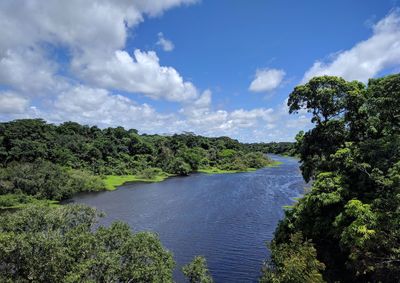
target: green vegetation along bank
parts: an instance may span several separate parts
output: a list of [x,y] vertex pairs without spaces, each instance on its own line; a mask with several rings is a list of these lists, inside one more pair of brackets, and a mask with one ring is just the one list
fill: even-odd
[[90,127],[71,122],[67,122],[60,125],[49,124],[40,119],[23,119],[0,124],[0,208],[21,207],[33,203],[45,205],[69,198],[75,193],[86,191],[112,190],[126,182],[142,181],[147,182],[158,182],[175,175],[187,175],[193,172],[224,173],[248,171],[272,165],[273,161],[266,157],[262,147],[257,148],[263,151],[257,151],[249,145],[227,137],[212,138],[197,136],[191,133],[169,136],[139,134],[135,129],[126,130],[121,127],[101,129],[95,126]]
[[286,210],[286,217],[280,222],[271,245],[272,257],[265,265],[261,282],[398,282],[400,275],[400,74],[369,80],[368,85],[355,81],[349,82],[340,78],[327,76],[314,78],[304,85],[296,87],[289,97],[288,104],[291,114],[305,108],[310,114],[315,127],[306,133],[302,132],[297,135],[295,149],[300,158],[302,174],[305,180],[313,180],[311,190],[292,207]]

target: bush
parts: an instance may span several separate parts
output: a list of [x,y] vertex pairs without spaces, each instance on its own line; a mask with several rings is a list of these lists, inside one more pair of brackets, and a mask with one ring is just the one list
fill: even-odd
[[163,173],[163,171],[159,168],[147,168],[143,170],[137,175],[141,178],[146,179],[153,179]]
[[181,175],[187,175],[192,171],[190,165],[187,163],[181,158],[176,158],[169,164],[168,168],[168,172],[172,174]]
[[11,163],[8,167],[0,169],[0,194],[24,194],[32,196],[39,199],[44,199],[61,200],[69,197],[74,193],[84,191],[102,190],[105,186],[100,177],[94,176],[85,171],[75,170],[68,170],[60,166],[47,161],[37,161],[33,163]]

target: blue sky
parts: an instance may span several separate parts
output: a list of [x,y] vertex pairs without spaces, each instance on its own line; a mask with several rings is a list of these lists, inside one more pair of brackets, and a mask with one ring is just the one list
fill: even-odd
[[315,75],[337,75],[349,80],[357,79],[366,82],[368,78],[398,72],[400,67],[400,15],[397,1],[390,0],[370,1],[213,1],[209,0],[111,1],[100,0],[80,1],[44,1],[4,0],[0,5],[0,32],[4,35],[0,40],[0,119],[4,121],[20,118],[41,117],[55,124],[70,120],[103,127],[120,125],[149,133],[169,133],[187,131],[210,136],[226,135],[246,142],[292,140],[297,131],[311,127],[306,113],[289,117],[284,103],[292,89]]

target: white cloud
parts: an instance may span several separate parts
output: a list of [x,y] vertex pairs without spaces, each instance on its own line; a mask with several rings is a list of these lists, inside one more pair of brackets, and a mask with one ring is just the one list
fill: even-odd
[[[190,4],[196,2],[192,0],[163,0],[159,1],[125,0],[116,1],[106,0],[33,1],[13,0],[5,0],[0,2],[0,63],[3,68],[0,74],[0,84],[4,84],[11,89],[30,91],[49,90],[48,93],[56,93],[61,90],[53,87],[68,79],[58,76],[59,67],[49,54],[44,54],[49,48],[62,48],[64,53],[68,56],[66,64],[70,64],[73,71],[73,79],[99,87],[109,87],[130,92],[140,92],[152,98],[161,98],[176,101],[184,100],[197,95],[196,90],[192,83],[184,81],[182,77],[174,68],[160,66],[157,55],[153,52],[135,52],[135,59],[124,50],[128,36],[128,30],[133,28],[144,20],[144,15],[155,16],[160,15],[167,9],[184,4]],[[99,79],[93,77],[102,77],[108,80],[99,83]]]
[[14,50],[9,49],[4,52],[3,56],[0,56],[0,84],[7,86],[28,94],[31,96],[39,96],[48,91],[56,92],[62,85],[62,80],[58,79],[54,74],[56,71],[56,64],[45,59],[40,49],[31,49]]
[[395,10],[388,15],[373,26],[373,33],[370,38],[357,44],[349,50],[343,51],[336,54],[331,62],[316,61],[310,69],[305,74],[301,83],[305,83],[314,76],[327,75],[331,75],[340,76],[348,80],[359,80],[365,82],[370,78],[375,76],[381,71],[388,68],[400,66],[400,14],[399,10]]
[[147,104],[138,104],[126,97],[109,93],[106,89],[92,88],[80,85],[60,94],[55,101],[53,105],[55,111],[43,112],[42,115],[46,117],[51,121],[56,122],[71,120],[93,125],[95,124],[102,127],[115,126],[123,126],[129,128],[138,128],[143,131],[148,132],[160,131],[168,128],[171,123],[171,119],[175,120],[174,115],[164,115],[156,112],[156,110]]
[[272,108],[260,108],[248,110],[242,109],[238,109],[230,111],[219,109],[215,110],[211,108],[212,92],[206,89],[198,99],[191,103],[187,103],[179,112],[184,116],[176,123],[178,130],[195,131],[196,133],[210,136],[221,135],[227,135],[239,137],[243,136],[243,132],[248,130],[253,127],[263,127],[268,125],[273,128],[276,121],[275,113]]
[[[177,6],[193,4],[199,2],[199,0],[159,0],[155,1],[141,0],[135,0],[134,3],[136,7],[144,13],[146,13],[150,15],[151,16],[158,16],[164,12],[166,10]],[[130,2],[132,1],[127,1]]]
[[163,50],[167,52],[172,51],[174,48],[175,47],[172,41],[165,38],[163,34],[164,33],[160,33],[162,32],[158,33],[158,40],[156,44],[162,47]]
[[193,131],[197,134],[212,136],[216,135],[243,136],[245,132],[254,127],[273,129],[277,120],[276,114],[272,108],[261,108],[249,110],[240,109],[231,111],[211,109],[211,93],[208,89],[195,101],[186,105],[178,114],[161,114],[147,104],[139,104],[124,96],[112,94],[105,89],[97,88],[90,88],[80,85],[60,94],[51,106],[52,111],[43,111],[37,115],[56,123],[67,120],[71,120],[87,124],[95,124],[102,127],[115,126],[123,126],[127,128],[138,128],[141,132],[154,133],[174,133],[186,131]]
[[29,103],[28,99],[25,98],[15,93],[11,92],[0,92],[0,113],[3,114],[19,114],[24,112],[27,108]]
[[261,69],[256,71],[255,77],[253,81],[251,83],[249,87],[249,90],[255,92],[268,92],[273,90],[277,88],[281,83],[286,73],[282,70],[276,69]]
[[132,57],[125,51],[118,50],[107,60],[94,60],[89,64],[75,63],[74,68],[83,78],[89,82],[98,86],[122,90],[130,92],[139,92],[156,99],[163,98],[172,101],[183,101],[197,97],[197,91],[193,84],[189,82],[185,82],[176,70],[171,67],[160,66],[158,57],[154,51],[144,52],[139,50],[135,50]]

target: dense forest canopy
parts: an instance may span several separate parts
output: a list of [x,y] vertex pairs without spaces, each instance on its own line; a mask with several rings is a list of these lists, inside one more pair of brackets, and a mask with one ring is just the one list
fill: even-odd
[[181,166],[187,168],[187,173],[194,171],[201,167],[215,166],[221,169],[241,169],[254,166],[257,162],[261,162],[262,156],[257,152],[277,152],[288,150],[291,144],[287,142],[281,146],[274,144],[265,144],[254,148],[252,144],[244,144],[228,137],[210,138],[196,135],[192,133],[178,134],[171,136],[149,135],[139,135],[135,129],[126,130],[121,127],[101,129],[95,126],[90,127],[71,122],[66,122],[58,126],[50,124],[40,119],[26,119],[0,123],[0,161],[4,168],[13,162],[34,162],[39,159],[76,169],[85,169],[97,174],[130,174],[151,167],[157,167],[169,173],[182,173],[177,169]]
[[228,137],[210,138],[187,133],[168,136],[139,134],[135,129],[126,130],[121,127],[101,129],[95,126],[87,126],[72,122],[66,122],[60,125],[49,124],[40,119],[23,119],[0,124],[0,207],[9,207],[21,203],[28,203],[33,201],[30,197],[41,199],[61,200],[69,197],[74,193],[82,191],[95,191],[105,189],[106,185],[102,180],[105,176],[116,175],[128,175],[140,180],[150,180],[171,175],[187,175],[192,172],[201,171],[207,172],[244,171],[263,167],[272,164],[271,160],[265,156],[264,152],[277,152],[285,150],[294,144],[287,143],[280,147],[275,144],[265,144],[255,147],[250,144],[244,144]]
[[266,264],[262,281],[267,282],[343,282],[398,282],[400,275],[400,74],[375,79],[370,79],[367,86],[359,82],[349,82],[340,78],[327,76],[314,78],[304,85],[296,87],[290,95],[288,103],[291,113],[305,108],[311,115],[314,128],[305,133],[301,132],[297,137],[296,149],[301,161],[301,169],[305,180],[313,180],[311,190],[292,207],[286,211],[286,216],[278,226],[272,246],[272,260]]

